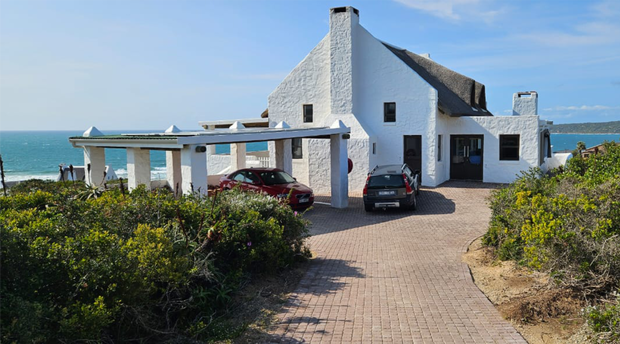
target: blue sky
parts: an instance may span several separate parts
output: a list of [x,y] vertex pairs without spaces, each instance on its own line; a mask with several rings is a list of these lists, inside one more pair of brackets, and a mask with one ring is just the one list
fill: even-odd
[[510,113],[513,92],[532,90],[539,91],[539,115],[556,123],[596,122],[620,120],[620,1],[501,1],[497,0],[269,1],[133,1],[60,1],[0,0],[0,130],[44,130],[85,129],[92,125],[102,129],[164,129],[173,123],[184,130],[199,129],[197,121],[257,117],[267,107],[267,96],[327,33],[329,8],[351,4],[360,10],[360,23],[377,38],[417,53],[430,53],[433,60],[486,84],[488,107],[496,116]]

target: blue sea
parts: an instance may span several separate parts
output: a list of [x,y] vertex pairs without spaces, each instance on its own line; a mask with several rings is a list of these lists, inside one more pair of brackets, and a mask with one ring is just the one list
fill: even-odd
[[[0,154],[4,163],[5,181],[16,181],[34,178],[55,180],[58,175],[59,164],[63,163],[67,165],[72,164],[76,166],[84,166],[83,150],[79,148],[74,148],[67,139],[72,136],[81,136],[84,131],[0,131]],[[127,178],[126,161],[126,149],[106,149],[106,164],[111,166],[119,177]],[[151,162],[152,180],[165,179],[165,151],[151,151]],[[267,150],[267,142],[247,143],[247,151],[254,151]],[[225,154],[230,152],[230,145],[216,145],[216,154]],[[113,131],[107,131],[103,133],[110,135],[124,133],[156,132],[154,131],[137,131],[133,130]]]
[[[58,165],[62,163],[78,166],[83,165],[83,153],[81,149],[72,147],[67,138],[73,136],[80,136],[83,131],[0,131],[0,154],[4,162],[5,177],[7,181],[15,181],[33,178],[46,179],[55,179],[58,174]],[[620,141],[620,134],[551,134],[553,151],[572,150],[576,148],[577,142],[584,141],[587,147],[597,145],[605,141]],[[106,164],[111,165],[119,177],[126,177],[126,151],[122,149],[106,149]],[[165,151],[151,151],[151,167],[153,179],[165,179]],[[267,150],[267,142],[248,143],[247,150],[252,151]],[[216,145],[216,153],[221,154],[230,153],[230,145]],[[106,134],[116,134],[135,131],[105,131]]]

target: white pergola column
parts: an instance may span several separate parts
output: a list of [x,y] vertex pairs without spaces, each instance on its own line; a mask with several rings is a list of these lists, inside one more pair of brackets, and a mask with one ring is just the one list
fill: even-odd
[[347,140],[343,139],[341,134],[337,134],[335,135],[330,135],[331,167],[331,206],[337,208],[346,208],[348,205],[348,163]]
[[170,187],[175,194],[177,190],[177,187],[180,191],[182,186],[181,167],[181,151],[166,151],[166,175],[167,181]]
[[84,146],[84,157],[85,177],[85,181],[87,185],[92,186],[101,186],[105,182],[104,178],[105,166],[105,149],[98,147],[92,147]]
[[127,148],[127,162],[128,184],[128,189],[131,190],[135,189],[139,185],[144,184],[147,190],[150,190],[151,175],[150,156],[150,151],[137,148]]
[[287,139],[283,140],[275,140],[275,152],[274,156],[275,160],[275,167],[281,169],[290,174],[292,174],[292,139]]
[[231,151],[230,149],[231,159],[231,171],[235,171],[246,167],[246,143],[233,143],[230,145]]
[[207,175],[207,161],[206,146],[202,145],[185,145],[180,152],[181,160],[181,171],[182,187],[181,187],[183,194],[190,194],[193,192],[198,192],[202,194],[208,194]]

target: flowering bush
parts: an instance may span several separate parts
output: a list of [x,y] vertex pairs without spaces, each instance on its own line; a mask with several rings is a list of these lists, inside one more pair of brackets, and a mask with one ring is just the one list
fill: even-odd
[[555,175],[544,175],[538,170],[529,171],[505,188],[494,191],[490,199],[492,214],[489,230],[483,239],[486,244],[497,248],[496,253],[500,259],[516,259],[533,268],[552,272],[563,283],[586,291],[609,290],[620,284],[620,146],[610,143],[605,146],[607,153],[593,155],[589,159],[573,158],[565,171],[556,171]]
[[289,208],[270,197],[233,191],[209,198],[190,196],[175,199],[172,193],[162,190],[148,191],[141,187],[127,194],[119,189],[94,193],[81,183],[28,182],[11,191],[10,197],[0,197],[0,231],[2,267],[0,288],[2,321],[1,342],[143,341],[147,342],[209,337],[214,318],[223,312],[240,284],[248,275],[279,270],[308,255],[304,241],[307,236],[306,222]]
[[[515,182],[504,188],[495,190],[490,197],[492,216],[488,231],[482,239],[485,244],[495,247],[497,256],[501,259],[514,259],[535,269],[550,272],[557,283],[581,292],[586,296],[603,295],[620,286],[620,147],[612,142],[605,144],[603,152],[591,156],[587,159],[576,157],[570,160],[566,170],[545,175],[537,168],[522,174]],[[591,308],[587,320],[612,317],[611,324],[617,324],[619,320],[617,309],[612,307],[610,313],[599,313]]]

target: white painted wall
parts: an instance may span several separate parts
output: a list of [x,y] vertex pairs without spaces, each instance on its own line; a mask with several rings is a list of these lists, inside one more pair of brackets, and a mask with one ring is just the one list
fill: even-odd
[[[362,27],[358,25],[357,36],[357,45],[359,53],[355,58],[354,108],[356,117],[371,138],[365,148],[369,155],[369,167],[385,164],[403,163],[404,135],[422,135],[422,179],[424,185],[434,185],[435,173],[435,113],[437,106],[437,91],[390,51],[378,40]],[[384,102],[396,102],[396,123],[384,123]],[[375,155],[372,154],[372,142],[377,142],[377,151]],[[365,175],[357,177],[362,187],[366,179]]]
[[[434,180],[434,136],[426,134],[434,130],[434,116],[437,99],[436,91],[354,20],[356,15],[350,18],[341,13],[336,15],[342,22],[332,20],[331,31],[285,79],[269,97],[269,111],[270,127],[283,120],[293,127],[316,126],[328,126],[337,120],[342,120],[345,125],[351,128],[351,138],[348,143],[348,155],[355,165],[349,177],[350,190],[362,190],[368,171],[377,164],[403,163],[403,135],[423,135],[422,144],[426,154],[423,158],[423,181],[428,183]],[[300,181],[308,184],[317,192],[328,192],[331,184],[329,167],[330,153],[328,140],[310,139],[303,142],[304,158],[293,162],[293,173]],[[383,102],[397,102],[397,123],[383,123]],[[314,123],[302,123],[302,104],[313,104]],[[372,142],[377,144],[376,154],[372,154]],[[347,39],[352,40],[350,45],[346,44]],[[275,149],[270,144],[270,152]],[[330,71],[336,74],[330,77]],[[337,34],[338,38],[330,37]]]
[[222,173],[225,171],[230,170],[231,164],[232,162],[230,154],[213,154],[207,151],[208,156],[207,157],[207,170],[214,175]]
[[[438,184],[449,179],[450,167],[450,135],[484,135],[483,150],[483,181],[493,183],[511,183],[519,173],[533,167],[539,166],[539,116],[496,116],[474,117],[450,117],[439,114],[439,131],[444,135],[444,163],[442,167],[443,171],[443,179],[438,180]],[[520,134],[520,159],[516,161],[499,161],[499,135]]]
[[[511,182],[520,171],[538,165],[539,129],[537,116],[473,117],[452,118],[438,112],[438,92],[361,26],[356,15],[348,12],[330,16],[330,31],[268,97],[270,127],[283,120],[293,127],[329,126],[336,120],[340,120],[351,129],[351,137],[347,144],[349,157],[354,163],[354,170],[349,176],[349,188],[353,191],[362,189],[369,170],[376,165],[403,163],[404,135],[422,135],[422,181],[425,186],[436,186],[450,179],[450,134],[484,134],[484,182]],[[310,185],[317,193],[330,192],[330,150],[328,140],[303,139],[303,159],[293,160],[293,174],[300,182]],[[517,161],[499,161],[499,134],[521,134],[521,159]],[[383,123],[383,107],[385,102],[396,102],[396,123]],[[314,123],[303,123],[303,104],[313,104]],[[442,134],[442,161],[437,161],[438,134]],[[521,103],[525,114],[530,113],[534,104],[529,99]],[[376,142],[376,154],[372,153],[372,144]],[[274,145],[270,142],[269,150],[274,153]]]
[[[270,127],[274,127],[279,121],[284,121],[292,127],[306,127],[329,126],[324,124],[325,119],[331,112],[329,100],[330,96],[329,55],[329,35],[326,35],[316,47],[301,61],[272,93],[268,96],[269,119]],[[303,159],[293,159],[293,175],[302,183],[311,186],[309,171],[309,155],[314,149],[316,140],[303,139]],[[309,123],[303,123],[303,104],[313,104],[313,121]],[[268,142],[269,152],[275,152],[275,142]],[[329,176],[329,163],[321,168],[326,169]],[[325,187],[329,187],[329,180],[325,183]],[[316,187],[314,192],[320,192]]]

